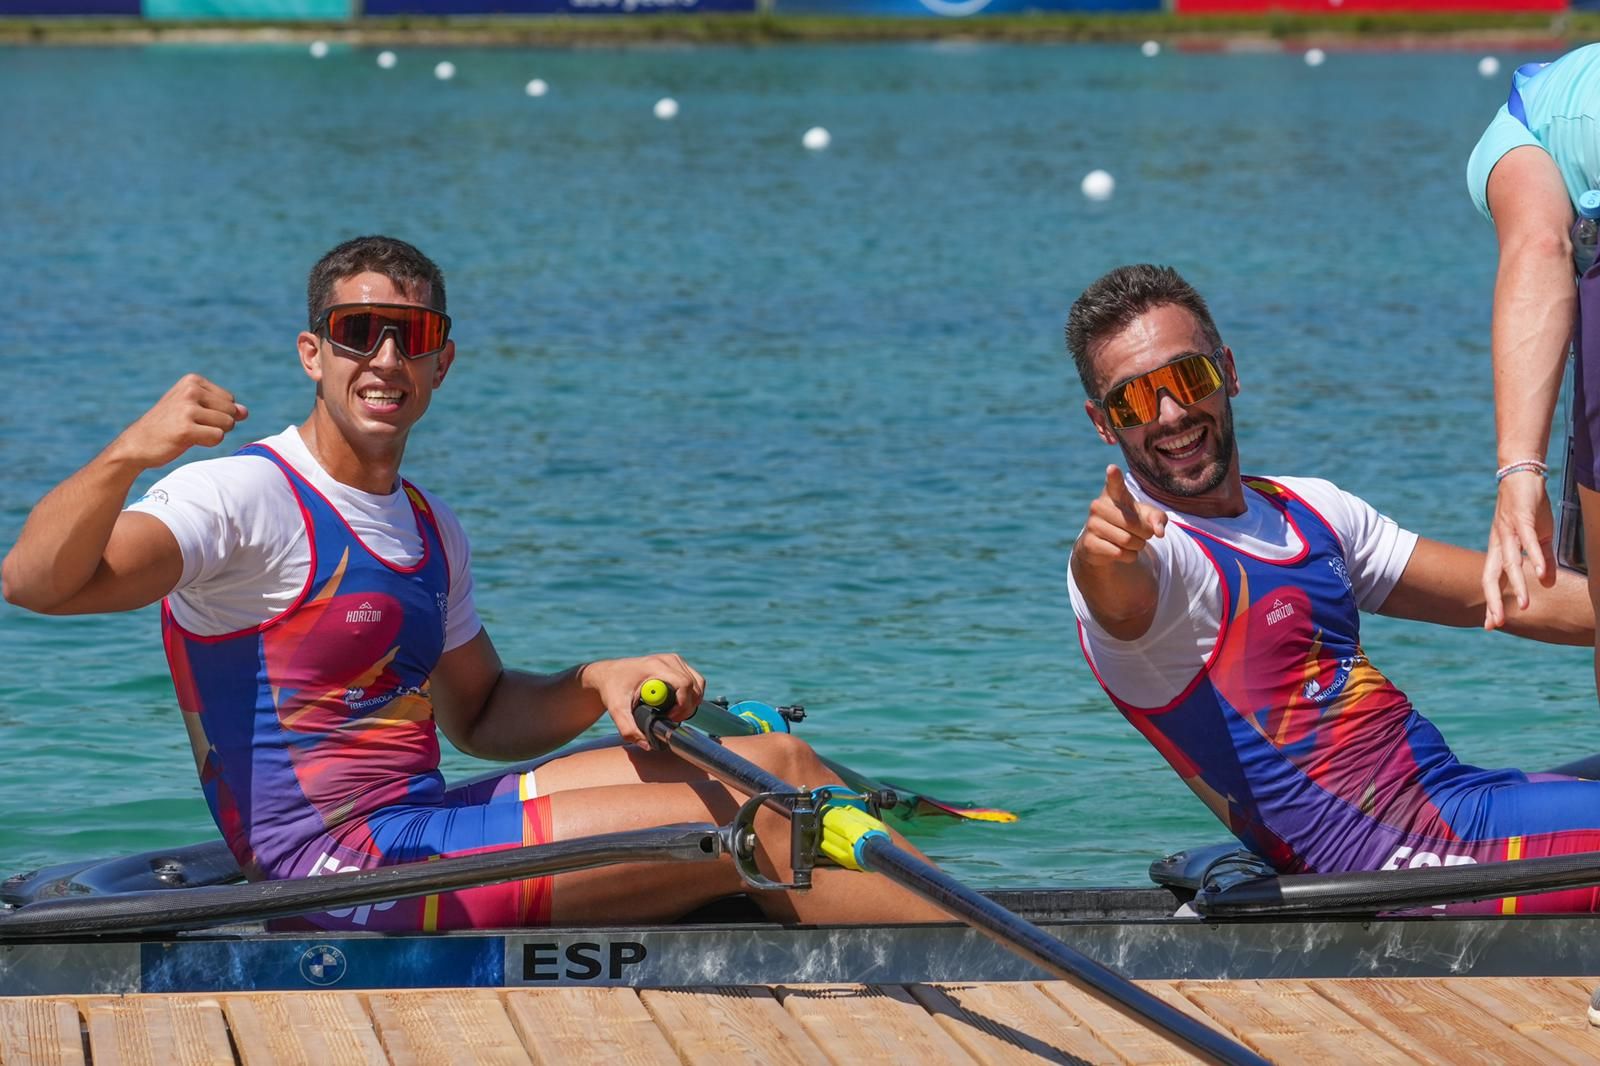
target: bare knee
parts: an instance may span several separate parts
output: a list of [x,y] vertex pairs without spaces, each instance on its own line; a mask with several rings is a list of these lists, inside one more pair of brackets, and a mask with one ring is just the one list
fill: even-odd
[[810,745],[791,733],[770,733],[751,737],[729,738],[725,742],[730,749],[797,787],[812,788],[837,782],[837,778],[826,768]]

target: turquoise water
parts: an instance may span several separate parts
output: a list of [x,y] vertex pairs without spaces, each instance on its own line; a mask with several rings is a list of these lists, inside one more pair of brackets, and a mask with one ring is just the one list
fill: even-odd
[[[293,360],[307,267],[338,239],[379,230],[414,240],[445,267],[461,356],[408,454],[408,474],[452,499],[474,540],[480,611],[507,662],[543,670],[598,656],[674,648],[704,670],[712,693],[807,704],[806,736],[835,758],[951,796],[1017,809],[1016,826],[935,826],[918,840],[952,870],[981,884],[1133,881],[1165,849],[1221,838],[1221,828],[1103,698],[1080,657],[1064,589],[1064,561],[1111,452],[1092,435],[1060,336],[1064,312],[1081,288],[1114,264],[1147,259],[1175,264],[1207,294],[1244,379],[1236,411],[1248,470],[1331,476],[1426,535],[1480,544],[1492,501],[1493,437],[1487,338],[1495,245],[1464,194],[1464,158],[1505,91],[1468,53],[1339,55],[1312,70],[1296,55],[1139,55],[1137,48],[959,46],[544,51],[409,50],[385,73],[368,50],[337,50],[318,63],[300,47],[0,50],[0,267],[11,309],[0,321],[11,402],[0,405],[0,541],[11,542],[31,504],[191,369],[231,388],[253,411],[238,443],[303,418],[312,397]],[[0,869],[204,838],[211,833],[165,671],[155,612],[63,621],[0,606]],[[1588,654],[1375,619],[1367,649],[1471,761],[1539,767],[1600,747]],[[1083,201],[1078,180],[1097,166],[1119,179],[1109,204]],[[800,133],[820,123],[834,134],[830,151],[804,152]],[[654,120],[650,105],[669,93],[683,105],[675,123]],[[448,85],[430,74],[443,57],[460,69]],[[542,100],[522,93],[535,75],[552,86]],[[483,768],[450,752],[448,773]]]

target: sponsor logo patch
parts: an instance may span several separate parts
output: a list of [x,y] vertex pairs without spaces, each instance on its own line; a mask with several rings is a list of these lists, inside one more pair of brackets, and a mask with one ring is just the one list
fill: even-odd
[[370,602],[363,601],[358,608],[347,611],[345,622],[351,624],[380,622],[383,616],[381,610],[373,607]]
[[341,949],[329,944],[319,944],[306,949],[299,961],[299,973],[310,984],[324,987],[336,984],[344,977],[348,969],[347,961]]

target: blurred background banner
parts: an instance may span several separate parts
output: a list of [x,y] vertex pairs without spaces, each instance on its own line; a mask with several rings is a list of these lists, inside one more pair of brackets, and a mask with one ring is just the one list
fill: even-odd
[[[143,0],[143,15],[148,18],[171,19],[229,18],[250,19],[349,19],[352,14],[352,0]],[[78,7],[81,0],[66,0],[56,7]],[[133,3],[134,13],[138,13],[139,3]]]
[[0,0],[0,16],[75,15],[113,15],[136,16],[143,14],[141,0]]
[[1269,14],[1318,15],[1342,14],[1348,16],[1428,12],[1443,14],[1476,13],[1488,14],[1561,12],[1570,8],[1596,5],[1600,0],[1579,0],[1575,3],[1564,0],[1342,0],[1336,7],[1330,6],[1330,0],[1172,0],[1173,11],[1181,15],[1265,15]]
[[754,12],[757,8],[757,0],[366,0],[362,6],[365,14],[374,16],[407,15],[584,14],[633,14]]
[[1029,12],[1108,11],[1160,11],[1164,8],[1163,0],[774,0],[774,9],[781,14],[884,15],[967,17],[981,15],[1016,14]]
[[1349,17],[1427,12],[1445,14],[1556,13],[1571,9],[1596,10],[1600,0],[0,0],[0,16],[128,16],[167,20],[212,19],[349,21],[364,16],[625,15],[750,13],[762,10],[784,15],[948,17],[953,18],[1034,13],[1153,12],[1169,10],[1179,15],[1343,15]]
[[[246,20],[348,20],[361,16],[433,15],[437,16],[623,14],[718,13],[755,12],[760,0],[0,0],[0,16],[129,16],[173,20],[228,18]],[[851,4],[818,5],[814,10],[849,11]],[[996,4],[1015,4],[1016,0],[992,0]],[[1141,2],[1159,8],[1159,0]],[[912,0],[910,6],[927,13]]]

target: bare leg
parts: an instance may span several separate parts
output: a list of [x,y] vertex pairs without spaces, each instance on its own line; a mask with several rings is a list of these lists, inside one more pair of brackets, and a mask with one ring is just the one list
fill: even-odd
[[[582,752],[549,762],[535,771],[539,795],[550,795],[569,790],[602,786],[647,783],[714,781],[711,776],[669,752],[644,751],[630,746]],[[843,783],[822,763],[808,743],[790,734],[776,733],[726,738],[722,746],[797,787],[807,789]],[[927,857],[891,829],[895,842],[926,861]]]
[[[721,825],[732,817],[744,799],[669,753],[646,753],[626,748],[576,754],[538,770],[540,794],[550,794],[553,834],[559,839],[679,822],[710,821]],[[622,919],[657,920],[674,918],[705,903],[744,890],[728,859],[714,864],[644,864],[605,868],[557,876],[552,895],[552,919],[559,923]],[[811,923],[904,923],[949,920],[947,915],[878,875],[827,868],[815,870],[812,889],[801,893],[755,892],[751,896],[767,915],[778,920]],[[783,733],[730,739],[726,746],[799,787],[838,783],[804,742]],[[777,811],[763,810],[757,816],[758,864],[769,878],[788,880],[789,820]],[[895,842],[914,851],[891,829]]]

